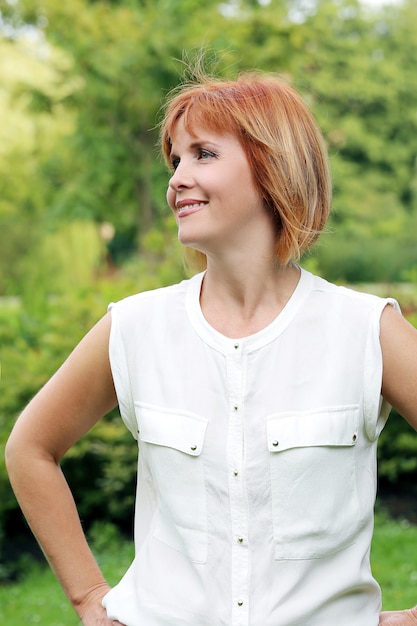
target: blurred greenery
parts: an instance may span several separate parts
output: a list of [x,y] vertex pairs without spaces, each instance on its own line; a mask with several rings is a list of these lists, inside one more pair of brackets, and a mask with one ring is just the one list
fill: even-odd
[[[36,561],[27,558],[22,560],[21,567],[22,575],[18,581],[0,584],[0,620],[1,624],[19,625],[42,624],[42,626],[75,626],[80,623],[75,613],[50,569],[46,565],[44,561]],[[116,526],[106,523],[97,522],[91,529],[89,535],[89,540],[91,547],[107,581],[112,586],[118,582],[132,561],[134,550],[132,541],[121,535]]]
[[208,67],[221,75],[233,76],[240,70],[253,67],[281,73],[302,92],[320,123],[328,143],[334,182],[334,210],[330,225],[331,236],[324,235],[314,253],[318,270],[330,280],[369,281],[403,281],[417,266],[417,253],[414,240],[417,224],[417,93],[415,86],[417,4],[412,0],[389,4],[373,9],[358,0],[303,0],[238,1],[202,3],[198,0],[142,2],[138,0],[75,0],[69,4],[57,0],[0,0],[0,111],[3,123],[0,134],[0,264],[8,270],[0,273],[0,293],[16,294],[35,282],[27,268],[39,265],[41,274],[55,232],[67,228],[68,222],[86,220],[100,227],[110,224],[115,233],[105,242],[108,260],[118,263],[139,252],[145,232],[160,225],[167,213],[165,198],[166,173],[156,149],[158,112],[168,91],[178,83],[182,68],[183,51],[194,51],[204,45],[213,51]]
[[[356,0],[269,0],[237,0],[203,3],[198,0],[71,0],[0,0],[0,357],[2,369],[0,401],[0,444],[2,448],[19,412],[106,309],[108,303],[135,292],[177,282],[185,276],[181,252],[165,199],[167,174],[157,151],[159,110],[168,91],[176,85],[183,70],[183,51],[196,51],[203,45],[213,51],[209,68],[224,76],[235,76],[239,70],[255,67],[280,73],[301,91],[317,118],[328,144],[334,183],[334,211],[327,231],[304,261],[305,266],[333,281],[354,283],[398,297],[406,315],[417,325],[417,92],[414,72],[417,65],[417,4],[410,0],[373,8]],[[102,421],[65,459],[62,466],[74,490],[87,529],[97,517],[130,531],[136,464],[135,443],[114,413]],[[394,415],[382,437],[380,459],[381,486],[387,493],[407,487],[415,496],[417,439],[403,421]],[[15,576],[21,551],[33,549],[8,483],[2,454],[0,458],[0,579]]]

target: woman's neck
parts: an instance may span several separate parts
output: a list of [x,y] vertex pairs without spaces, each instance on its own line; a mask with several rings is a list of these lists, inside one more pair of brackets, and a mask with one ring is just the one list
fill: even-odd
[[298,283],[300,275],[300,269],[293,265],[281,266],[274,260],[259,259],[255,260],[246,257],[239,263],[227,264],[208,258],[207,271],[204,278],[200,297],[200,301],[203,314],[210,325],[226,336],[236,338],[254,334],[268,325],[276,318],[288,302]]

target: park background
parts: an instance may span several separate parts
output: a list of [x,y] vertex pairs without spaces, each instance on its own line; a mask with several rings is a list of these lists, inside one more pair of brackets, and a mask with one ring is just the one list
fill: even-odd
[[[301,264],[329,280],[384,295],[397,297],[407,318],[417,327],[417,1],[377,2],[369,0],[148,0],[0,0],[0,444],[1,450],[19,412],[96,320],[104,314],[108,303],[136,292],[176,282],[186,276],[174,222],[165,203],[167,172],[157,150],[159,108],[184,71],[184,50],[192,58],[202,46],[209,49],[208,68],[225,77],[252,67],[279,73],[300,91],[318,119],[328,145],[334,185],[333,213],[327,231]],[[65,457],[62,465],[77,500],[83,524],[110,580],[115,583],[129,562],[136,463],[136,446],[114,411]],[[416,604],[417,594],[411,593],[417,579],[417,435],[393,412],[380,441],[380,491],[373,567],[383,586],[387,609]],[[78,622],[53,579],[44,567],[12,494],[0,454],[0,622],[13,625],[71,626]]]

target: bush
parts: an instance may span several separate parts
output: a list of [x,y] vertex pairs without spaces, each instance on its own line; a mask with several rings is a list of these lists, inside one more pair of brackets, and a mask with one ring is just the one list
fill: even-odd
[[[166,229],[158,233],[151,231],[143,244],[141,255],[109,278],[98,278],[86,285],[87,279],[80,281],[83,287],[51,296],[40,288],[32,301],[27,293],[24,300],[17,298],[3,299],[0,303],[0,335],[2,374],[0,401],[0,443],[3,447],[19,413],[41,387],[59,367],[73,348],[98,319],[106,312],[108,304],[136,292],[179,281],[184,277],[181,254],[171,223],[167,223]],[[73,491],[83,523],[87,531],[95,519],[116,524],[123,530],[131,533],[137,462],[137,444],[123,424],[116,410],[104,418],[77,444],[68,452],[62,462],[62,468]],[[37,550],[25,524],[7,478],[3,455],[0,458],[0,559],[4,563],[0,569],[0,576],[15,575],[20,552]]]

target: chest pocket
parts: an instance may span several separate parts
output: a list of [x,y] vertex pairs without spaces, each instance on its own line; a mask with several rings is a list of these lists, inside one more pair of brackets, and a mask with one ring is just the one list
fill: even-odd
[[195,414],[187,413],[178,413],[163,408],[141,403],[135,403],[135,409],[138,426],[140,452],[148,466],[153,482],[152,488],[157,497],[157,511],[153,526],[153,536],[175,549],[187,555],[193,562],[204,563],[207,558],[207,520],[205,480],[203,459],[201,455],[204,447],[205,434],[208,420]]
[[275,559],[303,559],[320,558],[344,548],[353,543],[360,524],[360,516],[355,475],[355,449],[358,439],[359,410],[357,406],[327,408],[314,412],[300,412],[271,415],[267,420],[267,443],[270,456],[270,467],[275,555]]

